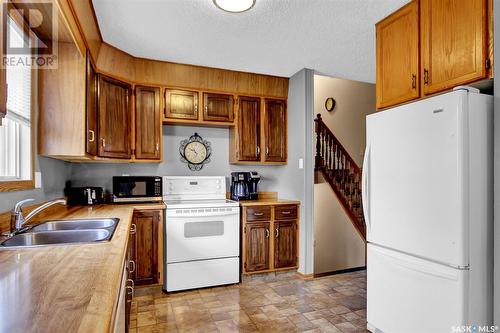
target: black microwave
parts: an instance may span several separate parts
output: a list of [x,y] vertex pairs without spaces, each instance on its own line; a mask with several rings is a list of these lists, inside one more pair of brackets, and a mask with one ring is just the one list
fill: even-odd
[[162,200],[162,177],[154,176],[115,176],[113,179],[113,202],[117,203],[140,202],[154,202]]

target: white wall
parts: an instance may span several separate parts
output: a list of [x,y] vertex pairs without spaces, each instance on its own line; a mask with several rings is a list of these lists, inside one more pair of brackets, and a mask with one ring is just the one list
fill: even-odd
[[[321,114],[323,120],[332,131],[354,160],[361,168],[366,139],[366,115],[375,111],[375,85],[371,84],[319,75],[314,75],[314,114]],[[316,274],[365,266],[365,244],[353,225],[328,183],[322,182],[314,185],[314,233],[315,237],[314,258],[314,274]],[[331,112],[326,111],[324,104],[327,97],[333,97],[336,101],[336,108]]]

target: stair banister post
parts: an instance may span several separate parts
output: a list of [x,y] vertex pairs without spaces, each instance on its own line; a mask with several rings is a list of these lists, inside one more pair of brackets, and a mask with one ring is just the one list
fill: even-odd
[[315,125],[316,135],[316,146],[315,167],[315,171],[317,171],[320,169],[322,157],[321,156],[321,131],[322,123],[321,114],[317,114],[317,119],[315,120],[316,126]]

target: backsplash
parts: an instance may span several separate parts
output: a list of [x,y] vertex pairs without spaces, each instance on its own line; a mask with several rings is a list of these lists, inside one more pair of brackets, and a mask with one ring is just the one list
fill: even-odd
[[[293,177],[287,177],[287,170],[292,168],[291,164],[278,166],[230,165],[228,161],[229,139],[229,130],[225,128],[204,128],[184,126],[163,126],[163,161],[158,164],[133,163],[117,164],[85,163],[75,163],[71,165],[69,176],[73,186],[102,186],[108,191],[112,191],[112,177],[118,175],[157,175],[162,176],[166,175],[175,176],[191,175],[206,176],[222,175],[226,176],[227,190],[229,190],[230,180],[230,173],[234,171],[257,171],[262,177],[259,187],[259,191],[278,191],[280,196],[291,196],[287,189],[287,183],[293,181]],[[179,143],[196,132],[211,144],[212,150],[211,162],[205,165],[201,171],[192,171],[180,160],[179,149]],[[296,168],[294,160],[289,161]]]

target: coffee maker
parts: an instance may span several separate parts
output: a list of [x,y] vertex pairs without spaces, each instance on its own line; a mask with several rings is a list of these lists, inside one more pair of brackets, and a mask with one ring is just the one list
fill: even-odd
[[259,174],[253,170],[249,172],[235,172],[231,173],[231,199],[236,201],[243,200],[258,200],[258,194],[257,185],[261,178]]

